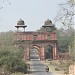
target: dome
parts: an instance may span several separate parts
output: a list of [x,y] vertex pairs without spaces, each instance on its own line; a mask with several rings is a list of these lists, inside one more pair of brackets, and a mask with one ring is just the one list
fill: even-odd
[[48,25],[52,24],[52,21],[48,19],[44,22],[44,25]]
[[23,20],[21,18],[17,23],[17,25],[24,25],[25,24]]

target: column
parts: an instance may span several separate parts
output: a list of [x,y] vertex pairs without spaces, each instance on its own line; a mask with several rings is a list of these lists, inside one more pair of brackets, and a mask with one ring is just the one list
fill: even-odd
[[44,47],[42,45],[41,52],[41,60],[45,60],[45,56]]
[[57,48],[55,43],[55,47],[54,45],[55,49],[54,53],[55,51],[55,60],[57,57]]
[[53,59],[55,59],[55,47],[53,45]]

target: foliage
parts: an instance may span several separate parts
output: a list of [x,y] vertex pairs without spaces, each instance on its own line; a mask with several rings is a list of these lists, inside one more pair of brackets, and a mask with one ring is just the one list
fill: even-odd
[[4,46],[4,45],[9,46],[11,46],[12,45],[14,41],[14,37],[12,36],[14,36],[14,32],[10,31],[8,32],[1,32],[0,35],[0,44]]
[[69,69],[69,66],[74,63],[72,60],[53,60],[55,61],[50,61],[50,65],[56,66],[55,67],[55,71],[64,71],[65,74],[68,73]]
[[55,71],[60,71],[59,68],[55,68]]
[[3,66],[5,66],[6,69],[11,72],[21,72],[26,73],[27,71],[27,66],[25,62],[26,61],[24,61],[19,57],[17,57],[19,56],[8,51],[2,51],[4,52],[0,52],[1,57],[0,58],[0,64],[1,68]]
[[[6,65],[7,70],[9,70],[11,72],[18,72],[27,73],[27,66],[24,61],[23,61],[15,56],[13,57],[9,57],[7,63],[8,63],[10,63]],[[9,62],[9,61],[10,61],[11,62]]]
[[42,26],[41,28],[36,31],[39,32],[43,32],[44,30],[44,28]]
[[19,48],[15,46],[14,46],[13,42],[14,44],[14,37],[13,39],[14,32],[9,31],[11,32],[0,33],[0,67],[1,67],[7,70],[7,71],[14,72],[19,72],[26,73],[27,71],[27,66],[24,60],[23,61],[23,57],[22,53],[24,53],[23,50],[23,48]]
[[58,66],[60,70],[64,70],[65,75],[67,73],[68,73],[69,70],[69,66],[74,63],[72,60],[61,60],[59,61],[60,63]]
[[60,29],[56,31],[57,35],[58,44],[59,52],[65,52],[69,51],[69,47],[70,45],[72,49],[73,48],[73,44],[72,43],[74,40],[74,34],[75,30],[73,29],[69,29],[65,30],[61,28],[62,29]]

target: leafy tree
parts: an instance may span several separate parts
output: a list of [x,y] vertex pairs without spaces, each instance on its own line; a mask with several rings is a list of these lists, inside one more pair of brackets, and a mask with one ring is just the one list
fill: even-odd
[[[7,63],[8,63],[10,63],[6,65],[6,69],[9,70],[9,71],[15,73],[13,72],[18,72],[27,73],[27,65],[24,63],[26,62],[20,59],[16,56],[12,57],[14,56],[12,56],[8,57],[8,59]],[[10,61],[11,62],[9,62],[9,61]]]
[[0,67],[2,67],[11,72],[19,72],[26,73],[27,71],[27,66],[24,60],[23,61],[23,57],[22,53],[24,53],[22,48],[19,48],[14,45],[14,37],[13,36],[15,32],[9,31],[10,32],[6,32],[0,33]]
[[69,46],[73,46],[72,42],[74,41],[74,34],[75,30],[73,29],[69,29],[65,30],[61,28],[62,29],[57,30],[56,33],[57,33],[57,37],[59,49],[60,52],[65,52],[69,51],[68,47],[69,49]]
[[20,72],[27,73],[27,66],[25,62],[26,61],[23,61],[20,57],[15,54],[8,51],[2,51],[4,52],[0,52],[0,55],[2,55],[0,58],[0,65],[1,67],[4,66],[6,67],[4,68],[11,72]]
[[36,31],[39,32],[43,32],[44,30],[44,28],[42,26],[41,28]]

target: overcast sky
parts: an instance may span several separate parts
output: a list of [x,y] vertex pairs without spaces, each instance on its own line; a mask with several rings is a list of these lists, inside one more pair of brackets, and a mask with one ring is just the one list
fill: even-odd
[[[26,25],[27,25],[26,31],[35,31],[41,27],[44,23],[44,21],[48,19],[48,18],[54,22],[54,19],[59,9],[58,3],[59,4],[65,0],[10,0],[8,1],[12,4],[7,4],[9,3],[5,0],[5,2],[2,2],[2,0],[0,0],[0,4],[3,8],[4,9],[0,9],[0,32],[3,32],[11,30],[14,31],[12,30],[16,30],[15,25],[17,25],[17,22],[20,18],[24,20]],[[61,26],[56,24],[56,27],[60,27]]]

